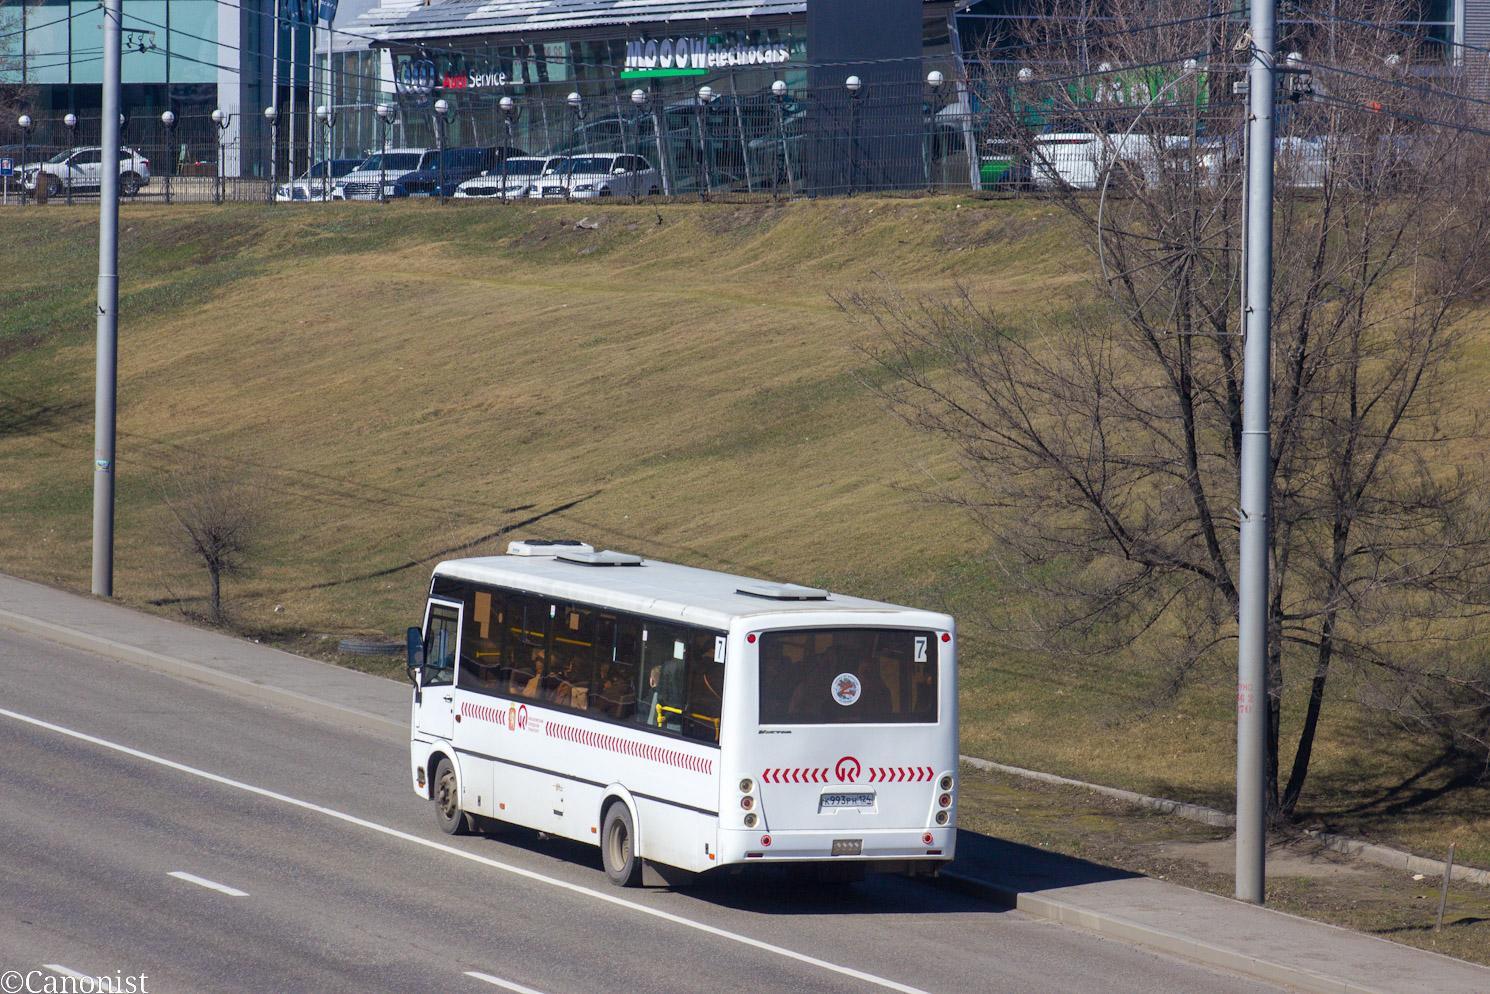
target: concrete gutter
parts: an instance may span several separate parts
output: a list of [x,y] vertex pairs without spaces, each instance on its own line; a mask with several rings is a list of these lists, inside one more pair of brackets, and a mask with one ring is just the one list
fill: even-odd
[[[1234,814],[1207,807],[1148,795],[998,763],[961,754],[960,761],[978,769],[994,771],[1042,782],[1075,787],[1118,799],[1134,805],[1219,827],[1235,827]],[[1307,834],[1329,849],[1386,867],[1424,875],[1443,877],[1447,863],[1388,847],[1316,830],[1306,830]],[[1450,873],[1451,879],[1490,886],[1490,870],[1454,864]]]
[[944,888],[1038,917],[1085,929],[1097,934],[1269,982],[1292,987],[1313,994],[1392,994],[1385,988],[1365,986],[1298,967],[1269,960],[1171,931],[1038,894],[1023,892],[944,869],[935,880]]

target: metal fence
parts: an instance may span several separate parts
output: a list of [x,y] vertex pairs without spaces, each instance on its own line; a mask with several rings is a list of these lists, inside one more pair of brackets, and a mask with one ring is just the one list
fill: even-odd
[[[629,91],[574,107],[564,94],[528,95],[504,110],[497,96],[464,98],[456,111],[439,120],[429,100],[404,97],[391,117],[380,116],[373,105],[337,106],[327,120],[302,112],[292,121],[282,114],[274,125],[257,118],[223,130],[208,115],[180,116],[169,127],[158,119],[128,119],[121,132],[124,161],[133,153],[143,159],[136,199],[179,202],[270,200],[278,187],[326,159],[360,159],[379,149],[504,147],[532,156],[625,157],[620,163],[631,181],[620,185],[628,194],[737,201],[891,191],[925,191],[999,187],[1008,162],[972,155],[979,144],[955,87],[883,86],[868,92],[798,89],[790,93],[721,93],[675,102],[634,99]],[[61,117],[37,120],[23,136],[12,122],[0,127],[0,153],[33,164],[99,143],[99,119],[80,119],[70,128]],[[58,182],[46,193],[68,196],[67,182]],[[78,180],[70,195],[97,194]],[[59,179],[76,172],[59,168]]]

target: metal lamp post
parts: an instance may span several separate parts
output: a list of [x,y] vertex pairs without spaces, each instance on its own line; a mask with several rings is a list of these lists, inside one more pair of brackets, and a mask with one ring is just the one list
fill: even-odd
[[[76,114],[70,112],[64,116],[64,123],[69,130],[69,148],[76,148],[76,129],[78,122]],[[66,201],[68,205],[72,205],[71,187],[72,183],[72,166],[69,162],[66,189]]]
[[852,196],[855,191],[857,180],[857,163],[858,117],[858,103],[863,87],[863,81],[856,75],[850,75],[845,81],[845,86],[850,98],[850,141],[849,145],[850,169],[848,195]]
[[215,203],[220,206],[225,196],[225,136],[231,120],[230,114],[219,108],[212,111],[211,118],[219,129],[218,152],[218,180],[215,192]]
[[515,105],[514,99],[508,95],[503,95],[498,102],[504,117],[506,140],[506,147],[503,152],[501,167],[501,201],[505,204],[507,200],[507,179],[508,157],[513,146],[513,116]]
[[375,110],[380,123],[380,138],[379,149],[380,177],[378,191],[378,197],[380,201],[386,203],[385,183],[386,179],[387,129],[397,109],[393,105],[386,103],[380,103]]
[[[574,129],[580,133],[586,156],[590,155],[588,135],[585,131],[583,125],[585,114],[581,95],[577,92],[570,92],[567,97],[567,102],[573,113],[575,122]],[[574,169],[571,161],[567,166],[568,178],[564,183],[565,200],[570,200],[572,180]]]
[[773,185],[778,188],[783,169],[786,177],[789,197],[794,183],[790,154],[784,130],[785,107],[789,96],[789,90],[785,81],[779,79],[773,81],[770,88],[773,100],[778,143],[783,165],[776,170]]
[[702,171],[703,183],[701,193],[702,199],[707,200],[712,191],[711,174],[709,163],[708,133],[705,121],[706,110],[714,95],[711,87],[704,85],[699,88],[696,95],[696,125],[698,134],[699,152],[697,160]]
[[[945,81],[944,74],[938,70],[932,70],[927,74],[926,84],[931,96],[931,106],[930,123],[934,124],[937,112],[940,108],[940,94]],[[923,135],[923,158],[926,182],[928,190],[933,188],[931,169],[932,159],[932,145],[935,133],[935,127],[927,127]]]
[[318,106],[314,112],[324,129],[324,150],[321,198],[323,202],[328,202],[331,196],[332,178],[331,174],[333,157],[332,150],[332,137],[336,116],[329,106],[323,104]]
[[270,127],[269,170],[269,202],[274,202],[276,194],[277,182],[277,159],[278,137],[277,125],[278,111],[276,106],[270,105],[264,109],[264,116]]
[[433,106],[437,144],[437,148],[439,195],[441,204],[445,203],[445,162],[444,155],[446,134],[448,126],[450,105],[446,99],[442,98],[435,101]]
[[[28,156],[28,148],[30,135],[33,125],[33,119],[28,115],[22,114],[17,121],[22,133],[22,147],[21,160],[22,164],[21,203],[23,207],[26,202],[25,167]],[[38,166],[35,176],[34,182],[39,183],[41,179],[41,171]]]
[[173,111],[167,110],[161,114],[160,119],[165,131],[166,139],[165,171],[164,184],[165,201],[168,206],[171,202],[171,162],[174,155],[174,130],[177,118]]
[[639,156],[642,142],[641,130],[643,113],[649,99],[649,95],[646,89],[638,88],[632,91],[630,98],[636,112],[635,123],[636,140],[631,161],[631,175],[630,180],[632,203],[637,201],[637,185],[636,170],[637,156]]

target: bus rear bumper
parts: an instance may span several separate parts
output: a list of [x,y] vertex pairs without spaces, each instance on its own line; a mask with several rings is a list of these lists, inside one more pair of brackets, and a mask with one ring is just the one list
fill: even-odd
[[758,830],[720,830],[718,834],[718,864],[769,862],[874,862],[944,864],[955,856],[955,826],[880,830],[808,830],[773,832]]

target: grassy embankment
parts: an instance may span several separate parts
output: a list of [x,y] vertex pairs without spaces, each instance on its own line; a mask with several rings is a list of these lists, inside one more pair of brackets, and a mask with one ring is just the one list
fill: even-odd
[[[1055,666],[1007,647],[972,623],[980,604],[1002,592],[977,530],[956,513],[908,492],[957,473],[944,445],[899,426],[864,391],[858,332],[833,304],[832,293],[884,281],[906,294],[949,292],[958,282],[1011,316],[1056,313],[1084,294],[1087,259],[1054,209],[1041,203],[861,199],[775,207],[645,206],[338,205],[334,210],[129,206],[122,211],[117,596],[170,614],[202,611],[205,579],[166,546],[153,482],[198,451],[252,465],[268,489],[265,538],[254,573],[226,590],[239,627],[311,650],[317,633],[397,635],[414,615],[431,566],[443,556],[499,552],[513,535],[570,536],[655,557],[951,609],[964,619],[963,749],[989,758],[1228,808],[1232,785],[1234,668],[1223,658],[1173,702],[1140,710],[1152,676],[1142,658],[1104,669]],[[96,207],[0,212],[0,569],[81,590],[89,585]],[[1330,827],[1439,854],[1455,841],[1462,859],[1490,866],[1486,790],[1444,786],[1434,773],[1393,794],[1433,752],[1331,701],[1304,809]],[[1486,368],[1484,338],[1476,340],[1475,370]],[[1466,386],[1465,402],[1482,404],[1484,391]]]

